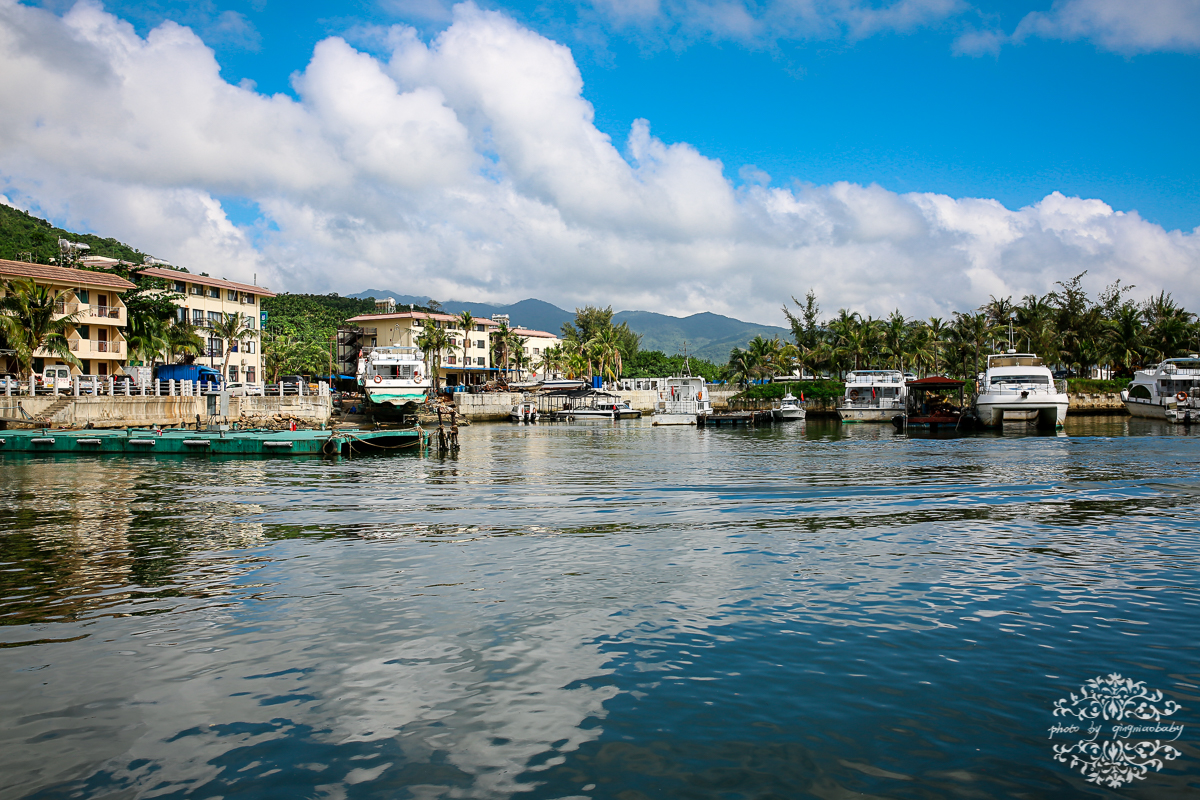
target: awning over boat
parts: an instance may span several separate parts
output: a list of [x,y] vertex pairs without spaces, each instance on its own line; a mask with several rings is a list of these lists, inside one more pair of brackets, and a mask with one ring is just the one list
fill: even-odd
[[963,387],[966,381],[958,380],[943,376],[931,376],[921,379],[906,381],[906,386],[916,389],[935,390],[955,390]]

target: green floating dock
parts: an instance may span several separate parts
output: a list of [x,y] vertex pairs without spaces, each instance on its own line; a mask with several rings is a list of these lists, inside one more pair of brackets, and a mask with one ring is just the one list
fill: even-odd
[[138,453],[261,456],[297,455],[344,455],[381,453],[422,446],[428,438],[420,428],[399,430],[356,430],[352,429],[280,431],[259,430],[203,431],[175,429],[69,430],[0,430],[0,453]]

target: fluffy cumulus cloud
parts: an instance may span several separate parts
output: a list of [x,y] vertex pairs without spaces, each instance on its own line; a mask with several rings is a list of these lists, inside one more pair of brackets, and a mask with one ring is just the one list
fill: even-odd
[[1057,0],[1048,12],[1035,12],[1024,17],[1013,37],[1037,36],[1067,40],[1087,39],[1106,49],[1126,53],[1159,51],[1192,52],[1200,49],[1200,2],[1196,0],[1157,0],[1147,3],[1132,3],[1125,0]]
[[[501,15],[460,4],[442,33],[428,41],[407,27],[391,29],[384,59],[359,52],[338,37],[322,41],[294,82],[297,97],[265,96],[223,80],[212,52],[192,30],[167,22],[140,38],[131,26],[91,3],[81,3],[61,17],[8,0],[0,4],[0,189],[13,202],[119,238],[191,268],[293,291],[356,291],[373,286],[444,298],[512,301],[533,295],[569,307],[586,301],[679,314],[708,310],[777,323],[781,300],[814,288],[827,309],[846,306],[877,314],[899,307],[917,316],[971,307],[993,295],[1048,291],[1055,281],[1088,269],[1096,287],[1119,278],[1152,292],[1165,287],[1193,306],[1200,304],[1200,232],[1169,231],[1098,201],[1053,195],[1015,212],[991,200],[899,193],[855,184],[772,186],[768,176],[748,166],[738,186],[726,179],[724,166],[686,143],[663,142],[642,119],[617,143],[596,128],[571,51]],[[232,198],[260,209],[259,222],[235,226],[222,204]],[[631,15],[647,4],[629,2]]]

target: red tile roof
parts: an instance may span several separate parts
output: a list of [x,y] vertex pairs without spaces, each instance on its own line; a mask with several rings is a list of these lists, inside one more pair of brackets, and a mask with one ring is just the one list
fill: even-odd
[[0,277],[10,278],[15,277],[31,278],[38,283],[49,283],[70,286],[99,286],[123,291],[135,288],[134,284],[120,277],[109,273],[67,268],[51,265],[38,264],[0,259]]
[[512,329],[512,332],[518,335],[527,337],[548,338],[559,338],[557,335],[543,331],[523,328],[519,327]]
[[156,267],[150,267],[137,270],[143,275],[174,281],[181,281],[206,286],[231,289],[248,293],[263,297],[273,297],[277,295],[264,287],[235,282],[174,270]]

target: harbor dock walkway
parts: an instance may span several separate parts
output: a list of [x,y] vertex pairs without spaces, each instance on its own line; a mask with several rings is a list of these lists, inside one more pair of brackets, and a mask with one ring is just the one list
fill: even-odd
[[428,435],[419,428],[388,430],[369,430],[351,429],[276,431],[256,429],[224,431],[173,429],[79,430],[67,431],[44,428],[29,430],[0,430],[0,454],[7,453],[136,453],[246,456],[345,455],[378,453],[423,446],[428,440]]

